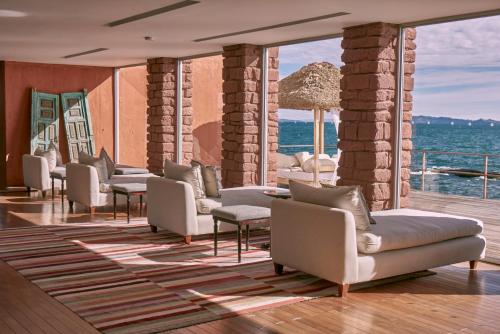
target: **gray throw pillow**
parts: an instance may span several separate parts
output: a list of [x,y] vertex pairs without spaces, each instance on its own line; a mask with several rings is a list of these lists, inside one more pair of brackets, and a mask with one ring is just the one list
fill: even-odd
[[49,145],[49,150],[52,149],[56,151],[56,165],[58,166],[62,166],[64,165],[62,161],[62,156],[59,149],[58,145],[56,145],[52,140]]
[[173,162],[169,160],[165,160],[164,167],[164,172],[165,178],[186,182],[192,185],[195,198],[197,199],[206,197],[204,184],[200,166],[196,166],[192,167],[180,165]]
[[356,229],[364,231],[370,230],[370,222],[365,207],[361,198],[359,186],[339,186],[324,188],[318,188],[306,185],[302,183],[290,180],[289,185],[290,190],[293,200],[303,202],[324,206],[346,210],[351,212],[355,218]]
[[35,156],[43,157],[47,160],[49,172],[53,171],[57,165],[57,153],[55,149],[49,146],[48,150],[44,151],[40,148],[37,148],[34,153]]
[[115,164],[114,162],[108,154],[106,150],[102,146],[99,156],[100,159],[104,159],[106,163],[107,169],[108,178],[111,178],[115,173]]
[[191,162],[191,166],[200,166],[204,184],[206,196],[211,197],[220,197],[220,190],[222,189],[221,176],[220,169],[215,166],[206,166],[202,163],[193,159]]
[[95,167],[97,171],[98,177],[100,183],[107,181],[109,179],[108,175],[107,166],[105,159],[97,158],[94,157],[84,152],[80,151],[78,154],[78,159],[80,164],[82,164]]
[[[364,195],[360,188],[357,190],[359,191],[359,195],[366,213],[368,217],[370,224],[376,224],[376,222],[374,218],[372,216]],[[325,183],[321,183],[322,187],[325,188],[335,188],[336,186],[331,184]]]

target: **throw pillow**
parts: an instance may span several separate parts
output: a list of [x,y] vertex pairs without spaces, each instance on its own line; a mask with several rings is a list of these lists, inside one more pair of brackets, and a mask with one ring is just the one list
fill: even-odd
[[34,155],[37,156],[45,158],[47,160],[49,172],[53,171],[57,165],[57,151],[49,146],[48,150],[44,151],[42,149],[38,148],[35,150]]
[[180,165],[173,162],[167,159],[164,164],[164,172],[165,178],[186,182],[191,184],[194,193],[195,199],[204,198],[206,197],[204,184],[200,166],[196,166],[192,167]]
[[104,148],[102,146],[99,156],[100,159],[104,159],[106,163],[107,167],[108,178],[111,178],[115,173],[115,164]]
[[287,169],[300,166],[299,162],[295,156],[290,156],[285,154],[279,153],[276,154],[277,160],[277,168]]
[[[329,158],[319,158],[318,161],[319,168],[319,172],[334,172],[336,168],[336,162],[333,160]],[[310,172],[308,173],[314,172],[315,168],[314,157],[312,157],[307,160],[306,160],[302,166],[303,171],[306,172]]]
[[211,197],[220,197],[220,190],[222,189],[221,176],[220,169],[215,166],[206,166],[202,163],[193,159],[191,162],[191,166],[200,166],[205,189],[206,196]]
[[49,149],[54,149],[56,152],[56,165],[58,166],[62,166],[64,165],[62,161],[62,156],[59,150],[58,145],[56,145],[52,140],[49,145]]
[[100,183],[107,181],[109,179],[108,175],[107,166],[105,159],[97,158],[94,157],[82,151],[81,150],[78,154],[78,160],[80,164],[82,164],[95,167],[97,171],[98,177]]
[[361,198],[359,186],[339,186],[324,188],[317,188],[310,186],[291,180],[290,179],[289,186],[293,200],[324,206],[346,210],[351,212],[355,218],[356,229],[365,231],[370,229],[370,222]]
[[[370,224],[376,224],[376,222],[374,218],[372,216],[364,195],[360,187],[359,189],[359,193],[362,204],[367,215],[369,220]],[[333,184],[323,183],[321,183],[321,186],[324,188],[333,188],[337,187]]]
[[298,161],[300,166],[302,166],[304,162],[310,158],[311,156],[312,155],[308,152],[299,152],[295,154],[295,157]]

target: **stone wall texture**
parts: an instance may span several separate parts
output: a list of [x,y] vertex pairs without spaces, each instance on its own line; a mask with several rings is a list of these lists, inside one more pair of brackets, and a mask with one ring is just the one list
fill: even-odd
[[[163,164],[165,159],[176,161],[176,134],[177,130],[176,121],[177,114],[176,101],[177,64],[175,58],[158,58],[148,59],[148,63],[147,67],[148,73],[148,84],[147,88],[148,96],[147,122],[148,128],[147,141],[147,158],[148,168],[153,172],[158,172],[163,170]],[[189,163],[192,157],[193,138],[192,133],[192,109],[191,105],[192,89],[192,84],[191,61],[184,61],[183,64],[183,129],[183,163]]]
[[[260,180],[259,170],[260,160],[261,103],[262,89],[261,85],[262,47],[248,44],[242,44],[223,47],[223,101],[222,138],[222,179],[224,187],[230,187],[259,184]],[[278,82],[279,77],[278,68],[278,48],[271,48],[269,52],[269,88],[268,92],[269,104],[269,120],[268,139],[269,147],[268,184],[276,184],[276,154],[278,146]]]
[[[345,64],[341,69],[343,76],[341,80],[341,106],[338,147],[342,150],[338,172],[340,185],[361,185],[369,206],[373,210],[389,209],[392,205],[391,188],[394,130],[394,103],[396,84],[395,72],[396,66],[397,26],[385,23],[376,23],[367,25],[345,28],[342,44],[343,51],[342,60]],[[406,29],[406,37],[404,94],[402,176],[401,205],[406,206],[408,202],[411,152],[412,147],[411,136],[411,119],[413,80],[412,76],[415,69],[415,40],[416,33],[414,29]]]

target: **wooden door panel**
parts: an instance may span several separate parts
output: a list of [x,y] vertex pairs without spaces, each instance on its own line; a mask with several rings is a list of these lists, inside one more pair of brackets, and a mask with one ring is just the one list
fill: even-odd
[[91,155],[95,155],[95,150],[90,113],[88,106],[87,95],[86,91],[81,92],[71,93],[65,93],[61,94],[61,97],[64,114],[64,118],[70,154],[70,160],[75,162],[78,158],[78,152],[82,151]]
[[58,144],[59,140],[58,136],[59,110],[59,96],[57,95],[39,92],[34,89],[32,91],[31,120],[31,129],[30,152],[33,153],[38,148],[46,151],[51,141]]

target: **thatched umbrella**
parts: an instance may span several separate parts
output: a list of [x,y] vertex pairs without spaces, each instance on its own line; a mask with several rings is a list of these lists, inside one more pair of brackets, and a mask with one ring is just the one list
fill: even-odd
[[326,62],[317,62],[305,66],[283,79],[279,83],[279,108],[306,110],[313,110],[314,114],[314,155],[315,163],[314,184],[317,185],[319,173],[318,154],[324,152],[324,112],[332,110],[340,110],[340,81],[341,77],[340,70],[330,63]]

